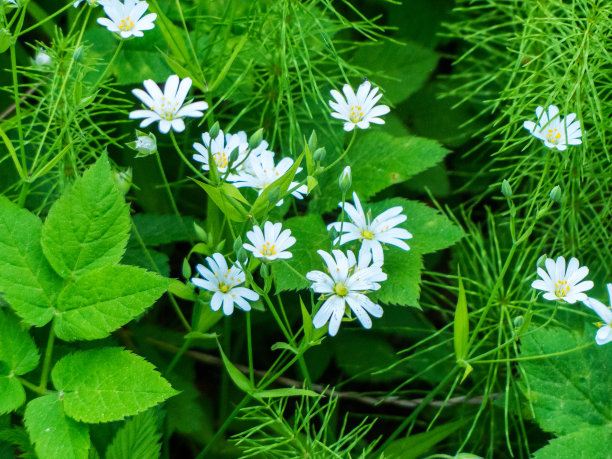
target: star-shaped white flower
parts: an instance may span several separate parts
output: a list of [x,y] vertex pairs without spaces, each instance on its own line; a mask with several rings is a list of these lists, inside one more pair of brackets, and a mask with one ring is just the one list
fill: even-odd
[[[234,186],[239,187],[250,187],[256,190],[261,194],[263,190],[285,174],[293,166],[293,159],[289,158],[283,158],[276,166],[274,163],[274,153],[268,150],[263,150],[260,155],[249,156],[245,170],[239,173],[235,180]],[[293,190],[291,194],[298,199],[303,199],[303,194],[307,193],[307,185],[302,185],[296,189],[298,182],[291,182],[288,190]],[[283,201],[282,198],[277,204],[277,206],[282,205]],[[297,174],[303,169],[298,168],[296,172]]]
[[371,252],[374,262],[382,264],[384,260],[382,243],[390,244],[407,251],[411,248],[401,239],[412,239],[412,234],[402,228],[396,228],[397,225],[405,221],[407,217],[401,213],[404,209],[400,206],[392,207],[371,220],[370,216],[366,215],[355,191],[353,195],[354,206],[349,203],[339,203],[352,222],[335,222],[327,226],[328,231],[333,228],[337,231],[343,233],[333,242],[341,245],[354,240],[358,240],[362,242],[358,257],[364,256],[366,252]]
[[243,244],[244,249],[251,251],[256,258],[262,258],[268,261],[272,261],[278,259],[287,259],[292,257],[292,253],[285,250],[295,244],[296,239],[291,236],[291,232],[288,228],[281,232],[282,228],[282,224],[268,221],[264,225],[264,231],[258,226],[254,226],[252,231],[247,232],[246,235],[251,244],[247,243]]
[[596,334],[595,340],[598,345],[603,345],[611,341],[612,341],[612,313],[611,309],[612,305],[612,283],[607,284],[607,289],[609,294],[611,307],[606,306],[598,300],[589,297],[585,300],[583,302],[586,306],[595,311],[604,322],[604,323],[595,324],[600,327]]
[[587,295],[583,292],[593,288],[594,285],[592,281],[581,281],[588,275],[589,271],[586,266],[580,267],[579,262],[576,258],[571,258],[566,268],[566,263],[564,257],[560,256],[555,260],[548,258],[545,261],[546,271],[538,266],[537,273],[542,279],[534,280],[531,286],[536,289],[545,291],[543,297],[548,300],[561,300],[572,304],[578,301],[583,301],[587,299]]
[[562,151],[566,149],[568,145],[578,145],[582,143],[581,138],[582,132],[580,126],[580,121],[576,119],[576,114],[572,113],[563,118],[559,115],[559,108],[551,104],[545,113],[543,106],[537,107],[536,114],[538,119],[537,124],[532,121],[525,121],[522,126],[531,132],[533,136],[544,141],[545,146]]
[[141,128],[145,127],[154,122],[159,121],[159,130],[163,133],[168,133],[171,127],[175,132],[181,132],[186,128],[182,117],[203,117],[202,111],[208,108],[207,102],[195,102],[183,106],[184,101],[191,86],[192,82],[190,78],[186,78],[180,81],[178,75],[171,75],[167,80],[165,84],[163,93],[157,84],[152,80],[146,80],[143,82],[146,92],[140,89],[132,89],[133,94],[145,104],[150,109],[132,111],[129,115],[129,119],[137,119],[144,118],[140,125]]
[[229,269],[224,257],[220,253],[216,253],[206,259],[210,269],[207,268],[203,265],[199,264],[195,267],[203,278],[192,278],[191,282],[198,287],[214,293],[211,299],[210,306],[213,311],[218,311],[223,305],[223,313],[230,316],[234,310],[234,304],[244,311],[250,311],[251,307],[247,300],[254,301],[260,297],[256,292],[244,287],[238,287],[244,282],[245,276],[240,266],[234,265]]
[[368,298],[365,294],[369,291],[374,291],[380,289],[380,282],[386,280],[387,276],[381,269],[381,264],[370,264],[371,258],[368,254],[356,260],[353,252],[349,250],[346,255],[342,251],[334,250],[332,255],[319,249],[319,254],[326,263],[328,273],[320,271],[310,271],[305,277],[313,283],[311,287],[315,293],[320,293],[326,299],[313,319],[314,328],[321,328],[329,321],[329,333],[331,337],[336,335],[345,312],[345,306],[349,306],[364,328],[369,329],[373,325],[370,316],[378,318],[383,316],[383,309]]
[[382,97],[382,93],[377,95],[378,88],[371,89],[371,85],[369,81],[365,80],[359,87],[356,95],[350,85],[344,85],[343,90],[345,97],[336,90],[331,90],[331,94],[335,101],[329,101],[329,105],[336,111],[331,113],[332,117],[343,120],[345,120],[344,131],[352,131],[356,126],[362,129],[367,129],[371,123],[378,124],[384,124],[384,120],[379,117],[386,114],[391,110],[385,105],[375,105],[378,100]]
[[[225,173],[227,170],[231,153],[234,149],[239,148],[238,157],[234,163],[234,165],[243,163],[246,158],[248,147],[247,134],[243,131],[233,134],[228,133],[224,135],[223,131],[219,130],[217,137],[211,140],[210,135],[208,132],[202,134],[202,138],[203,144],[195,142],[192,147],[200,154],[194,154],[193,159],[198,162],[202,163],[202,170],[209,171],[209,160],[208,155],[209,149],[217,169],[221,173]],[[231,175],[227,181],[232,181]]]
[[139,37],[144,36],[143,31],[155,28],[154,22],[157,16],[154,12],[143,16],[149,6],[146,1],[134,0],[126,0],[122,2],[118,0],[105,0],[102,5],[108,18],[100,18],[96,21],[101,25],[105,26],[110,32],[116,33],[122,38],[128,38],[132,36]]

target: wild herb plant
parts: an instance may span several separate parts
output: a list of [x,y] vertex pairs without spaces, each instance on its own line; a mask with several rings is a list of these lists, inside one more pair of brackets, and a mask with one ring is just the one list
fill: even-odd
[[607,345],[612,321],[603,286],[610,281],[609,75],[608,36],[611,6],[595,0],[521,2],[517,0],[404,2],[258,1],[89,0],[65,3],[3,0],[0,4],[0,57],[6,70],[0,77],[0,366],[0,456],[45,458],[244,457],[606,457],[610,441]]

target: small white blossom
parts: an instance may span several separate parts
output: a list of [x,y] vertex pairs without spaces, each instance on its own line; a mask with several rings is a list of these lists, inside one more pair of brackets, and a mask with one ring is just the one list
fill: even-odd
[[564,257],[560,256],[555,260],[548,258],[545,261],[546,271],[538,266],[537,273],[542,279],[534,280],[531,286],[536,289],[545,291],[543,297],[548,300],[564,300],[565,302],[573,304],[577,301],[583,301],[587,299],[587,295],[583,292],[593,288],[594,285],[592,281],[579,282],[588,275],[589,271],[586,266],[580,267],[579,262],[576,258],[571,258],[566,268],[566,263]]
[[282,228],[282,224],[268,221],[264,225],[264,231],[258,226],[254,226],[252,231],[247,232],[246,236],[252,244],[244,243],[243,248],[253,253],[256,258],[262,258],[268,261],[272,261],[278,259],[287,259],[292,257],[292,253],[285,250],[295,244],[296,239],[291,236],[291,232],[288,228],[281,232]]
[[133,94],[143,102],[149,109],[132,111],[129,115],[130,119],[137,119],[144,118],[140,125],[141,128],[149,125],[159,120],[159,130],[163,133],[168,133],[171,127],[177,132],[181,132],[186,128],[182,117],[203,117],[202,111],[208,108],[207,102],[195,102],[183,106],[184,101],[191,86],[192,82],[190,78],[186,78],[180,81],[178,75],[171,75],[167,80],[165,84],[163,93],[157,84],[152,80],[146,80],[143,82],[146,92],[140,89],[132,89]]
[[[259,195],[266,188],[285,174],[293,166],[293,159],[289,158],[283,158],[276,166],[274,163],[274,153],[265,149],[260,154],[253,157],[249,156],[245,169],[236,177],[234,185],[237,187],[250,187],[258,191]],[[288,190],[293,190],[291,194],[298,199],[303,199],[303,194],[307,193],[307,186],[303,185],[294,190],[298,184],[297,182],[291,182]],[[282,198],[277,204],[277,206],[282,205],[283,201]],[[298,168],[296,173],[299,173],[302,169]]]
[[250,311],[251,307],[247,300],[252,301],[258,300],[259,296],[256,292],[244,287],[238,287],[245,281],[245,276],[240,266],[234,265],[229,269],[224,257],[220,253],[216,253],[206,259],[210,269],[206,268],[204,265],[198,264],[196,268],[202,278],[192,278],[191,282],[198,287],[214,293],[211,299],[210,306],[213,311],[218,311],[222,306],[224,315],[231,315],[234,310],[234,304],[244,311]]
[[46,67],[50,65],[52,61],[51,57],[45,52],[44,48],[40,48],[33,60],[33,64],[37,66],[38,67]]
[[154,12],[143,16],[149,6],[146,1],[134,0],[126,0],[122,2],[118,0],[106,0],[100,3],[103,7],[108,18],[100,18],[96,21],[110,31],[117,34],[122,38],[126,39],[132,36],[139,37],[144,36],[143,31],[153,29],[155,26],[153,22],[158,17]]
[[353,193],[354,206],[349,203],[339,203],[340,207],[344,210],[352,222],[335,222],[327,226],[328,231],[332,228],[343,233],[333,242],[341,245],[354,240],[358,240],[362,242],[358,257],[364,256],[366,252],[371,252],[374,262],[382,264],[384,259],[382,243],[388,243],[407,251],[411,248],[401,239],[409,239],[413,237],[407,230],[395,227],[408,218],[401,213],[404,209],[400,206],[392,207],[371,220],[370,215],[365,214],[356,193]]
[[[202,134],[202,138],[203,144],[195,142],[192,147],[200,154],[194,154],[193,159],[198,162],[202,163],[202,170],[209,171],[209,159],[208,155],[209,151],[215,163],[217,170],[221,173],[225,173],[227,170],[231,153],[234,149],[238,148],[238,157],[234,163],[235,164],[243,163],[246,158],[248,147],[248,143],[246,133],[242,131],[236,134],[224,133],[220,129],[217,137],[211,140],[210,135],[208,132]],[[232,181],[231,177],[228,177],[228,181]]]
[[383,308],[370,300],[365,294],[369,291],[374,291],[380,289],[380,282],[386,280],[387,276],[381,269],[381,264],[370,264],[371,260],[369,253],[356,260],[353,252],[349,250],[346,256],[342,251],[334,250],[333,256],[323,250],[317,251],[327,265],[327,272],[313,271],[307,273],[306,278],[314,283],[311,287],[315,293],[319,293],[326,299],[313,319],[314,328],[321,328],[329,321],[328,333],[332,336],[336,335],[345,312],[346,304],[351,309],[364,328],[370,329],[372,325],[370,315],[377,318],[383,317]]
[[347,84],[343,86],[344,98],[337,90],[331,90],[331,94],[335,101],[329,101],[329,105],[336,111],[331,113],[332,117],[343,120],[345,120],[344,131],[352,131],[356,126],[362,129],[367,129],[371,123],[378,124],[385,124],[380,116],[387,114],[390,110],[388,106],[384,105],[375,105],[382,96],[382,94],[377,94],[378,88],[371,89],[371,85],[369,81],[365,80],[359,87],[356,95],[350,85]]
[[536,114],[538,119],[537,124],[532,121],[525,121],[522,126],[528,130],[535,137],[544,141],[545,146],[562,151],[566,149],[568,145],[578,145],[582,143],[581,138],[582,133],[580,126],[580,121],[576,119],[576,114],[572,113],[563,118],[559,115],[559,108],[551,104],[545,113],[543,106],[537,107]]
[[608,307],[596,299],[590,297],[582,301],[586,306],[595,311],[604,322],[595,324],[600,327],[596,334],[595,340],[598,345],[603,345],[611,341],[612,341],[612,313],[611,309],[612,305],[612,283],[607,284],[607,289],[609,294],[611,307]]

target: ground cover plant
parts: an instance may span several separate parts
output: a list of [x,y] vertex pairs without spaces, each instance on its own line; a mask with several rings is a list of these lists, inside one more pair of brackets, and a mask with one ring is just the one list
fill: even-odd
[[429,1],[143,0],[0,0],[0,345],[0,457],[49,458],[291,457],[462,458],[491,457],[607,457],[612,447],[610,393],[612,318],[610,136],[612,132],[610,37],[612,4],[603,0],[435,0]]

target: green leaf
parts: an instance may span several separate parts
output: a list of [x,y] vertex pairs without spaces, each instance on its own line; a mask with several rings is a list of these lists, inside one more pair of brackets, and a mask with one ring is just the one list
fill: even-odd
[[227,358],[219,344],[219,348],[222,359],[228,373],[233,382],[243,391],[248,394],[252,394],[254,390],[248,378],[233,365],[231,361]]
[[[183,217],[179,218],[175,215],[137,214],[133,218],[133,222],[143,243],[147,246],[157,246],[182,241],[188,241],[196,238],[194,227],[195,219],[191,217]],[[136,237],[132,235],[129,246],[141,247]]]
[[357,193],[362,202],[389,186],[406,181],[411,177],[439,163],[449,152],[435,141],[412,136],[400,137],[395,137],[380,131],[375,131],[361,136],[349,152],[346,159],[318,178],[320,185],[316,194],[317,199],[311,201],[309,209],[318,213],[328,211],[335,207],[341,200],[341,194],[337,181],[346,165],[351,165],[353,190]]
[[467,303],[465,291],[460,272],[458,275],[458,297],[454,319],[454,346],[456,359],[459,364],[464,366],[466,365],[464,361],[469,351],[469,321]]
[[169,277],[170,272],[169,259],[168,254],[147,247],[146,250],[139,246],[134,246],[132,247],[128,247],[121,261],[122,264],[138,266],[153,272],[158,272],[165,277]]
[[88,272],[66,287],[58,297],[57,316],[54,322],[54,330],[58,337],[66,341],[81,340],[90,340],[103,338],[141,314],[157,300],[166,290],[170,281],[158,275],[133,266],[116,265],[105,267]]
[[240,200],[233,197],[237,191],[239,195],[241,193],[232,185],[224,182],[220,187],[215,187],[199,181],[194,180],[207,194],[228,219],[239,222],[245,222],[248,218],[248,212],[240,201]]
[[385,97],[394,104],[398,104],[422,87],[430,74],[436,67],[439,57],[435,52],[414,42],[405,42],[400,44],[389,41],[385,41],[368,46],[361,46],[352,59],[360,66],[370,69],[376,84],[381,86],[384,91]]
[[288,250],[293,254],[292,258],[281,261],[277,261],[272,264],[272,272],[277,292],[303,289],[308,287],[312,284],[304,277],[310,270],[320,270],[324,267],[321,257],[317,254],[317,250],[330,250],[331,244],[325,225],[320,215],[310,215],[302,217],[295,217],[287,219],[283,224],[283,229],[290,229],[297,242]]
[[43,251],[54,269],[64,278],[75,277],[97,268],[118,263],[124,253],[130,228],[129,211],[122,194],[116,187],[107,156],[104,155],[76,181],[70,190],[60,197],[51,208],[43,229],[42,239]]
[[13,310],[30,325],[42,326],[49,322],[53,316],[53,307],[55,303],[55,298],[62,286],[61,279],[54,271],[47,261],[43,254],[40,242],[42,223],[39,218],[9,201],[6,197],[0,196],[0,291]]
[[394,457],[405,459],[415,459],[421,457],[434,448],[439,443],[455,432],[461,427],[468,422],[468,419],[463,419],[435,427],[429,431],[409,436],[392,442],[384,450],[384,456],[389,458]]
[[28,403],[25,412],[24,421],[39,458],[52,459],[87,459],[90,446],[89,429],[87,425],[75,421],[66,416],[63,404],[56,393],[37,398]]
[[304,389],[291,387],[292,388],[285,388],[266,390],[260,391],[255,393],[254,397],[258,399],[276,398],[280,397],[299,396],[306,396],[310,397],[315,396],[320,396],[320,394],[311,390]]
[[164,401],[177,393],[163,377],[156,371],[154,366],[143,358],[119,347],[109,347],[76,352],[62,358],[55,366],[52,372],[52,380],[56,389],[63,392],[64,409],[67,415],[79,421],[92,423],[116,421],[139,413]]
[[418,307],[418,301],[420,294],[420,290],[421,272],[423,268],[423,263],[421,254],[413,250],[406,252],[400,249],[393,248],[385,252],[385,259],[383,267],[383,271],[387,273],[388,279],[381,284],[381,289],[368,295],[372,300],[390,304]]
[[[0,371],[0,414],[8,413],[17,409],[25,402],[26,398],[25,390],[22,385],[16,377],[5,375],[1,368]],[[0,368],[4,365],[1,361],[0,363]]]
[[[522,389],[533,408],[537,422],[545,430],[564,435],[584,428],[612,424],[612,387],[606,383],[612,373],[612,346],[595,346],[593,341],[594,327],[588,326],[586,335],[557,328],[547,328],[525,333],[521,340],[521,357],[537,357],[533,359],[521,361],[522,372],[525,376],[522,381]],[[560,355],[550,356],[546,355],[568,351]]]
[[612,427],[608,426],[599,426],[601,427],[587,428],[574,432],[556,439],[550,440],[549,444],[536,451],[533,456],[534,459],[556,459],[560,458],[587,459],[609,457],[609,453],[612,449]]
[[157,430],[156,420],[152,410],[149,410],[126,421],[124,425],[120,428],[106,451],[105,459],[155,459],[160,457],[161,451],[161,446],[160,441],[161,435]]

